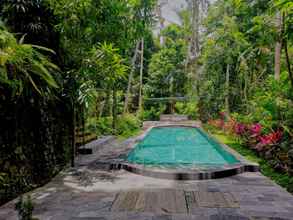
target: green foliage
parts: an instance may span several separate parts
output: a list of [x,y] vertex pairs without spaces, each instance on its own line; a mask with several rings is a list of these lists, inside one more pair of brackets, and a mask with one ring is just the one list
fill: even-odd
[[[266,77],[273,72],[273,57],[274,47],[271,42],[274,41],[274,37],[276,32],[274,28],[274,20],[269,11],[270,5],[261,0],[255,1],[250,3],[246,1],[226,1],[218,0],[210,9],[205,24],[207,30],[201,61],[204,65],[204,75],[200,90],[200,95],[205,105],[208,106],[206,113],[212,115],[220,111],[224,107],[225,97],[229,96],[229,105],[232,111],[241,112],[247,110],[248,105],[248,101],[253,95],[258,87],[261,87]],[[226,89],[226,73],[228,63],[230,66],[228,95]]]
[[104,117],[102,118],[98,118],[100,119],[96,121],[95,119],[93,122],[92,127],[94,127],[96,129],[95,132],[97,135],[98,136],[104,135],[108,135],[112,133],[112,119],[109,117]]
[[158,120],[160,119],[160,115],[164,113],[167,107],[165,104],[161,104],[157,105],[153,105],[149,108],[146,109],[146,107],[142,113],[142,119],[146,121],[153,121]]
[[[95,74],[92,78],[93,81],[99,79],[103,79],[102,83],[101,88],[109,89],[113,89],[115,87],[119,87],[119,83],[121,86],[121,81],[126,80],[126,72],[129,68],[123,63],[124,61],[119,53],[118,54],[119,49],[114,48],[113,44],[107,44],[105,41],[102,45],[101,43],[98,48],[93,48],[91,52],[90,60],[85,60],[86,64],[86,68],[87,74]],[[87,72],[92,70],[94,68],[93,72]]]
[[268,76],[262,87],[256,88],[254,94],[248,102],[247,110],[248,114],[244,114],[234,113],[233,117],[237,119],[237,121],[249,124],[257,122],[261,124],[265,129],[266,131],[270,131],[274,128],[279,127],[283,127],[285,131],[290,133],[293,126],[293,120],[292,122],[293,114],[292,89],[290,85],[290,81],[288,79],[288,74],[284,71],[281,76],[281,79],[278,83],[272,76]]
[[135,115],[129,114],[125,114],[127,115],[123,115],[118,118],[117,127],[117,134],[122,137],[126,138],[134,135],[140,131],[141,123],[141,121]]
[[58,86],[53,76],[54,72],[58,71],[58,67],[49,61],[46,56],[45,56],[37,50],[48,51],[53,52],[48,49],[43,47],[26,44],[17,41],[12,34],[7,31],[4,27],[0,27],[0,83],[4,86],[11,90],[13,96],[20,96],[23,92],[30,95],[33,90],[39,94],[43,94],[51,89],[58,88]]
[[[146,58],[150,57],[153,49],[151,33],[150,29],[156,4],[156,0],[129,0],[125,1],[115,0],[111,1],[105,0],[98,1],[92,0],[61,0],[17,1],[3,0],[0,4],[0,16],[9,31],[5,29],[1,22],[0,33],[0,126],[1,135],[0,141],[5,143],[0,152],[1,193],[5,191],[5,198],[1,198],[0,204],[30,189],[46,182],[67,163],[72,153],[71,142],[73,131],[89,118],[101,118],[89,124],[89,130],[100,134],[113,134],[118,133],[124,135],[130,134],[136,127],[133,119],[118,119],[119,126],[114,129],[111,123],[120,114],[126,82],[127,75],[129,71],[128,67],[137,41],[143,37],[146,37]],[[103,104],[104,108],[99,109]]]
[[[173,97],[177,97],[186,96],[188,89],[188,76],[185,70],[185,62],[187,51],[187,43],[185,39],[185,34],[183,28],[177,25],[173,24],[168,26],[162,31],[162,35],[164,38],[164,44],[160,47],[158,52],[154,53],[150,61],[148,68],[148,76],[144,91],[145,91],[147,97],[156,98]],[[157,105],[153,103],[152,107],[149,102],[145,107],[144,115],[143,119],[150,119],[154,120],[159,118],[159,114],[162,113],[162,107]]]
[[27,196],[25,200],[24,201],[23,196],[21,196],[15,206],[15,208],[18,212],[19,219],[22,220],[38,220],[35,218],[33,218],[33,215],[34,205],[32,201],[30,196]]
[[70,66],[73,64],[80,64],[85,55],[93,46],[103,42],[112,43],[115,47],[120,49],[121,54],[128,55],[134,47],[136,40],[144,36],[145,32],[149,27],[153,20],[152,13],[156,4],[156,0],[125,0],[127,1],[114,0],[110,1],[106,0],[97,1],[89,0],[80,1],[64,0],[48,0],[50,7],[59,21],[58,29],[62,36],[61,35],[62,44],[67,53],[65,54],[67,60],[66,64]]
[[108,135],[114,134],[122,137],[125,138],[129,137],[137,133],[140,129],[141,125],[141,121],[135,115],[131,114],[125,114],[127,115],[122,115],[118,117],[117,122],[117,126],[115,132],[112,128],[112,120],[114,120],[110,117],[103,117],[98,119],[92,118],[88,121],[89,123],[88,127],[89,131],[90,131],[97,134],[97,136]]
[[179,114],[190,116],[188,117],[193,120],[198,119],[198,109],[197,104],[194,100],[194,102],[182,103],[180,102],[176,103],[175,108],[176,113]]

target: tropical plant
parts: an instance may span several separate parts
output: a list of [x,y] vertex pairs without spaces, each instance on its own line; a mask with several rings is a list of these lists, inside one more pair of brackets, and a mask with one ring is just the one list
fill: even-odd
[[19,41],[1,25],[0,30],[0,77],[1,88],[8,88],[11,92],[12,96],[19,96],[24,93],[27,95],[31,94],[32,92],[36,92],[42,95],[49,93],[51,89],[55,89],[58,88],[57,82],[54,78],[53,74],[58,73],[58,67],[50,61],[46,56],[38,51],[44,51],[54,53],[52,50],[39,46],[28,44],[23,43],[24,36]]
[[124,61],[118,52],[118,49],[114,48],[113,44],[109,44],[105,43],[100,44],[97,48],[93,48],[90,53],[90,58],[84,61],[84,65],[81,71],[89,77],[95,84],[95,88],[104,90],[108,93],[108,97],[112,91],[113,101],[113,106],[112,111],[113,121],[112,126],[115,131],[117,119],[117,92],[119,88],[123,85],[123,81],[125,81],[126,77],[126,72],[128,68],[124,63]]

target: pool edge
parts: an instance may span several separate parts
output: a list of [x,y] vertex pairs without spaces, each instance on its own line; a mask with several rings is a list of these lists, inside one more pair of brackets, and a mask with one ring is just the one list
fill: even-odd
[[175,180],[202,180],[223,178],[227,177],[232,176],[246,172],[256,172],[260,171],[259,164],[255,163],[249,161],[236,151],[227,145],[222,143],[215,138],[207,132],[197,123],[193,125],[189,124],[187,125],[183,123],[171,123],[167,124],[160,124],[151,126],[146,129],[142,134],[138,136],[127,154],[132,151],[135,147],[136,143],[141,140],[147,136],[151,129],[158,127],[187,127],[196,128],[200,130],[205,135],[213,141],[220,145],[223,149],[233,155],[236,159],[240,161],[240,164],[226,165],[225,167],[208,170],[188,171],[181,171],[175,172],[169,169],[156,167],[156,169],[139,164],[136,164],[121,160],[117,163],[112,164],[112,168],[113,167],[126,170],[126,171],[145,176],[156,178]]

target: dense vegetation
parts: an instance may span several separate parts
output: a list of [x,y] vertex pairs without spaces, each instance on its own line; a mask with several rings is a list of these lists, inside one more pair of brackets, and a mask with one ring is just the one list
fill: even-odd
[[267,160],[271,166],[281,172],[292,172],[292,161],[292,156],[293,144],[292,140],[293,116],[293,82],[291,61],[292,57],[292,46],[293,40],[292,31],[293,5],[291,1],[219,1],[211,7],[205,23],[207,31],[202,52],[201,61],[204,67],[200,95],[200,107],[205,107],[200,111],[202,120],[217,118],[217,120],[210,120],[209,123],[238,138],[240,142]]
[[0,5],[0,182],[0,204],[30,189],[47,181],[71,161],[71,165],[79,143],[86,142],[85,135],[89,134],[95,137],[110,134],[128,137],[140,129],[142,120],[155,120],[163,113],[174,113],[185,114],[194,119],[200,119],[238,138],[243,145],[248,147],[270,162],[271,166],[281,171],[286,175],[290,170],[290,153],[293,147],[293,72],[292,68],[293,46],[293,3],[289,0],[219,0],[211,4],[206,0],[192,0],[187,10],[180,12],[181,25],[173,24],[161,27],[158,36],[152,32],[157,19],[159,23],[164,19],[155,15],[159,3],[155,0],[22,0],[1,0]]
[[0,2],[0,14],[1,18],[0,35],[0,140],[0,204],[12,198],[21,193],[47,181],[72,159],[76,149],[77,133],[81,131],[86,132],[93,132],[97,134],[108,133],[127,135],[133,130],[137,130],[140,124],[137,119],[132,116],[120,116],[122,112],[121,104],[127,84],[128,73],[131,68],[131,60],[135,52],[135,48],[140,46],[141,38],[150,38],[150,25],[153,19],[153,13],[156,2],[152,0],[136,1],[105,0],[97,1],[89,0],[77,1],[67,0],[15,1],[5,0]]

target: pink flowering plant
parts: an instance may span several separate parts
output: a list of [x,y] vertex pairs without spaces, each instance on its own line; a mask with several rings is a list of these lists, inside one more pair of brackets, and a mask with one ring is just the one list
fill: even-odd
[[261,156],[272,163],[276,167],[281,170],[286,170],[288,167],[288,150],[282,148],[287,139],[288,134],[286,129],[282,128],[272,129],[271,124],[267,124],[266,121],[251,123],[251,118],[245,116],[233,115],[235,117],[229,117],[223,112],[221,112],[218,119],[214,120],[210,120],[209,123],[212,126],[222,130],[222,131],[235,137],[244,145],[250,148],[255,151]]
[[241,123],[236,123],[234,129],[235,134],[239,136],[240,136],[244,135],[247,129],[246,130],[246,125]]
[[277,131],[272,132],[266,135],[260,136],[259,138],[259,142],[256,147],[256,150],[261,151],[265,148],[269,146],[275,145],[279,143],[283,136],[283,132],[281,130],[277,130]]
[[259,137],[257,136],[261,135],[262,130],[262,126],[258,123],[251,125],[250,128],[251,137]]
[[251,124],[238,122],[237,121],[236,119],[232,118],[227,119],[227,115],[225,112],[221,112],[219,113],[220,119],[214,120],[209,121],[209,124],[215,127],[222,129],[226,132],[232,133],[233,134],[240,138],[245,144],[251,148],[256,150],[259,152],[264,150],[268,147],[278,144],[282,138],[283,134],[284,133],[280,130],[270,132],[272,133],[264,134],[265,130],[261,124],[259,123],[255,123]]

